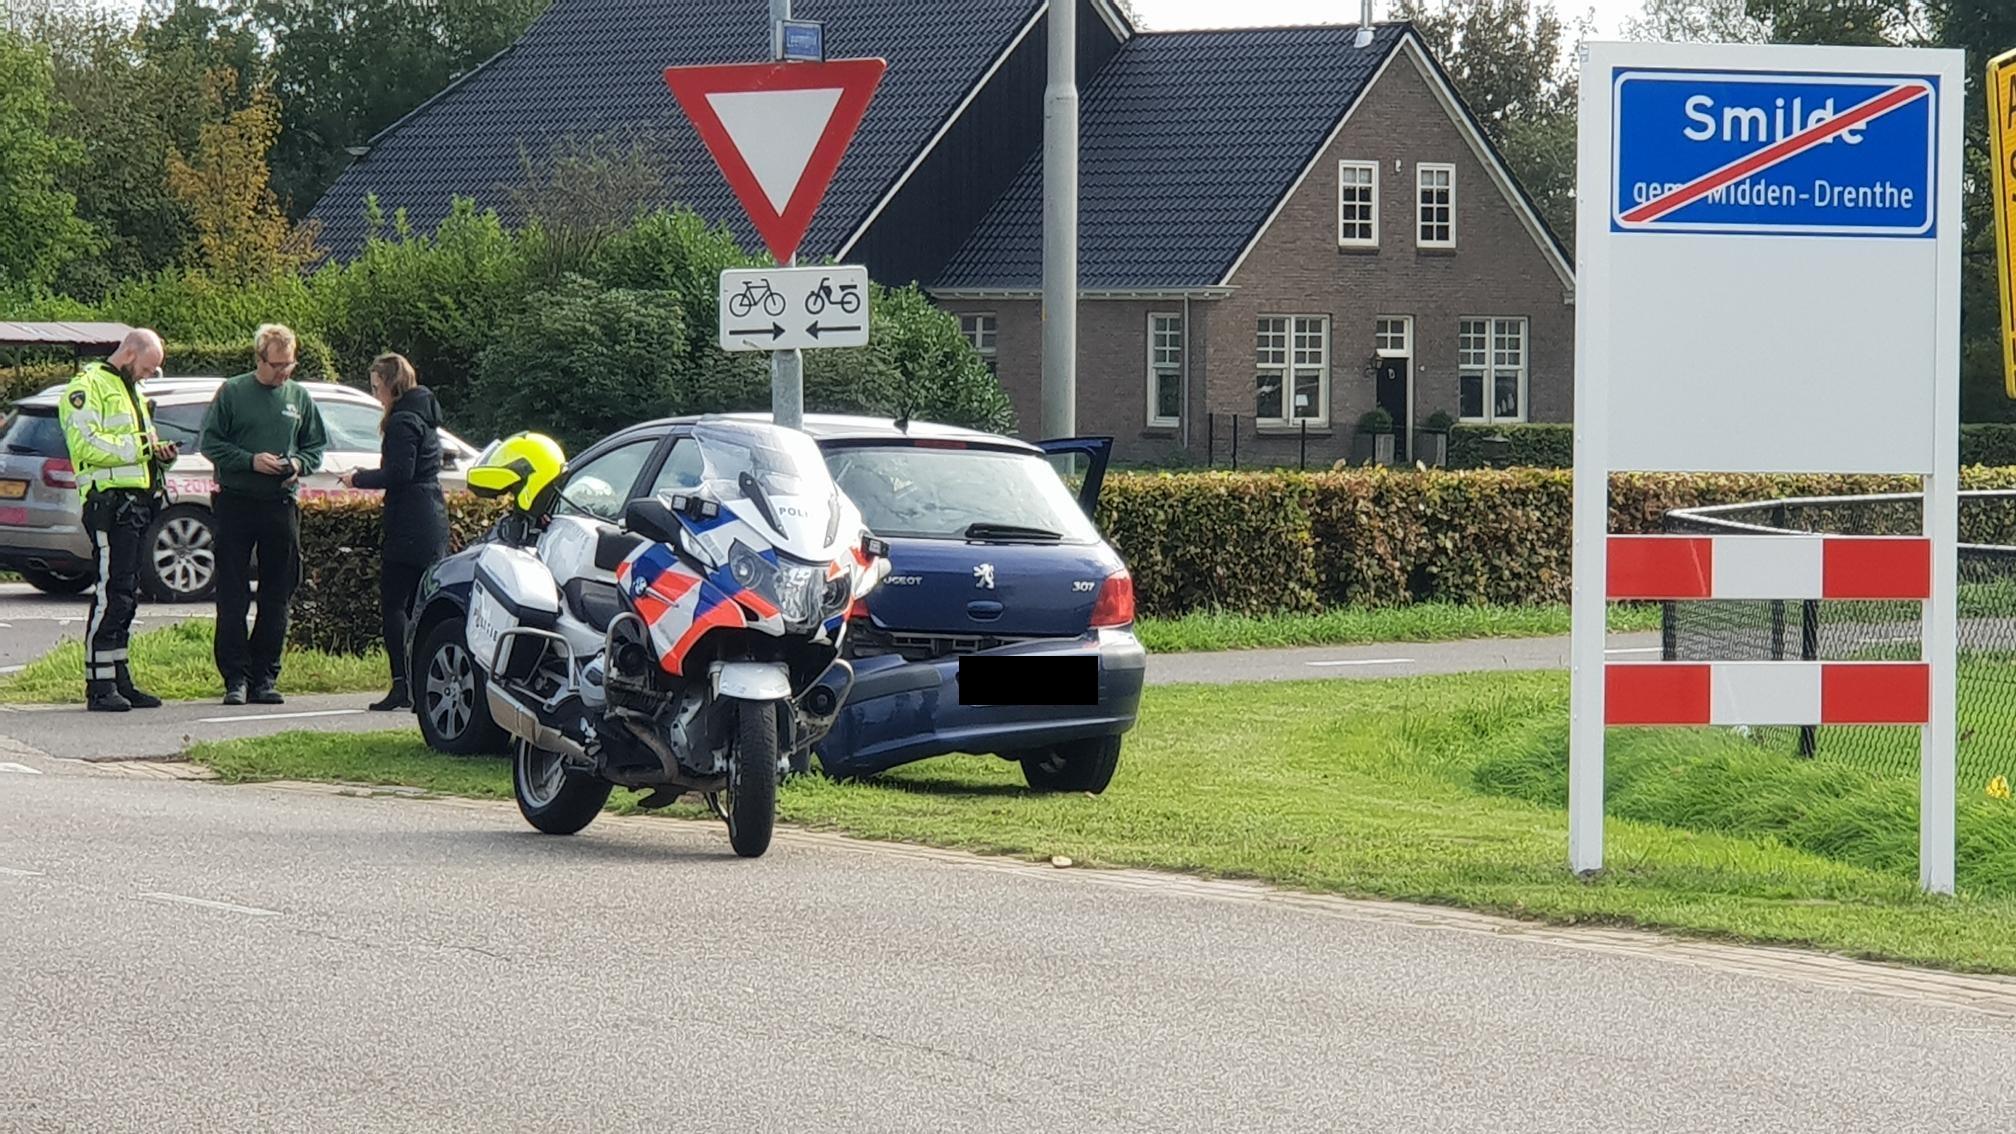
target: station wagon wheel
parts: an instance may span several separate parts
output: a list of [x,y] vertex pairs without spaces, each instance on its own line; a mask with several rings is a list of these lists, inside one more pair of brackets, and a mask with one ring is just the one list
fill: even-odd
[[208,510],[182,503],[166,509],[150,524],[143,546],[146,550],[141,566],[142,584],[152,599],[163,602],[195,602],[210,599],[214,594],[217,568],[214,519]]

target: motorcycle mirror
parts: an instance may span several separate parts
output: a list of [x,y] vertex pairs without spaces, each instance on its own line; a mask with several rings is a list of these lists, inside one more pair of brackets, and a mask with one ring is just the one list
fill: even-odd
[[692,518],[711,519],[719,516],[719,506],[717,502],[705,498],[682,495],[671,496],[670,506],[674,511]]

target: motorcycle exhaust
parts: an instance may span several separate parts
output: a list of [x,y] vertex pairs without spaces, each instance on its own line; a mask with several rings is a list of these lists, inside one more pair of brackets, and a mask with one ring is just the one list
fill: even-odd
[[507,732],[541,750],[584,761],[589,760],[585,749],[558,729],[544,723],[530,707],[506,691],[493,681],[486,688],[488,706],[493,720]]
[[844,659],[836,658],[801,698],[799,708],[801,715],[812,722],[826,724],[835,716],[853,687],[855,675],[851,664]]

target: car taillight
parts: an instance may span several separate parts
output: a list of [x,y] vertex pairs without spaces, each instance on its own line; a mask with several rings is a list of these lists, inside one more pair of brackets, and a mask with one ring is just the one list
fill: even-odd
[[1090,619],[1090,627],[1096,629],[1130,625],[1135,619],[1135,603],[1131,575],[1123,568],[1106,578],[1100,587]]
[[51,488],[74,490],[77,486],[72,463],[68,459],[52,458],[44,461],[41,474],[41,479],[44,485]]

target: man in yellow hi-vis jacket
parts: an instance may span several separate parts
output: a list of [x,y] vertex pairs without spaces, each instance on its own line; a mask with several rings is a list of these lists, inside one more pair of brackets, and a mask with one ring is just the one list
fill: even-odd
[[92,539],[97,572],[87,628],[85,664],[88,710],[117,712],[160,706],[161,701],[134,686],[128,660],[128,636],[138,600],[137,566],[144,535],[153,517],[162,472],[177,457],[176,445],[159,441],[137,381],[155,374],[165,358],[160,336],[145,329],[130,332],[107,360],[88,363],[66,386],[58,411],[83,504],[83,522]]

